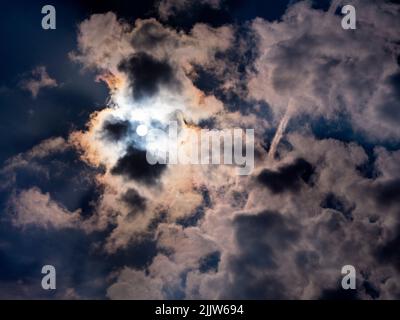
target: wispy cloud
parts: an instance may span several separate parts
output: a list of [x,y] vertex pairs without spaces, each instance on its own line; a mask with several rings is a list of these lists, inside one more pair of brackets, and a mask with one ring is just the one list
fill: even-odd
[[46,66],[39,66],[34,69],[31,72],[27,77],[20,82],[20,86],[21,88],[30,92],[33,98],[37,97],[41,89],[46,88],[53,88],[59,86],[56,80],[50,77],[46,70]]

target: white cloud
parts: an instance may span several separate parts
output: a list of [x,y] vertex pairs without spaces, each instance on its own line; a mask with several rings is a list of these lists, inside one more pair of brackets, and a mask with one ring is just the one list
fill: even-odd
[[150,278],[144,274],[144,272],[126,268],[119,274],[117,282],[112,285],[107,291],[107,295],[110,299],[121,300],[155,300],[163,298],[162,289],[162,282],[159,280]]

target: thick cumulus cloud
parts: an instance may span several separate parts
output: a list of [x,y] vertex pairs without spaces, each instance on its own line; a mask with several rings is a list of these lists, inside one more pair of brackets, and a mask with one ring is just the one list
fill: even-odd
[[[240,32],[237,26],[211,27],[205,24],[195,24],[189,32],[177,31],[153,19],[138,20],[132,25],[111,13],[93,15],[79,25],[78,48],[70,57],[98,74],[97,79],[105,82],[111,92],[107,106],[92,114],[85,130],[72,132],[67,141],[60,138],[47,141],[28,152],[11,159],[3,169],[13,193],[8,202],[13,223],[20,228],[31,224],[50,229],[76,228],[86,232],[103,231],[108,236],[95,245],[112,258],[147,239],[155,242],[156,252],[142,267],[126,266],[111,274],[107,297],[113,299],[238,299],[325,299],[345,297],[359,299],[394,299],[400,297],[399,253],[399,225],[400,154],[396,147],[400,141],[397,117],[399,102],[399,67],[397,62],[399,33],[399,6],[385,2],[355,1],[358,19],[357,31],[343,30],[333,7],[327,12],[312,8],[308,2],[301,1],[290,6],[280,21],[271,22],[258,18],[245,25],[246,33]],[[135,131],[139,124],[166,130],[168,121],[178,121],[180,135],[195,133],[205,127],[210,129],[253,128],[256,133],[256,165],[250,176],[238,177],[233,166],[163,165],[150,166],[146,160],[147,144]],[[68,150],[78,152],[86,173],[99,195],[91,204],[88,216],[79,207],[63,205],[48,192],[32,185],[14,189],[20,168],[28,166],[42,176],[49,172],[36,160]],[[348,119],[352,138],[317,134],[312,125],[303,125],[304,119],[332,121],[339,115]],[[343,296],[340,289],[341,268],[349,263],[357,269],[357,291]],[[186,7],[186,1],[161,1],[158,8],[165,11],[166,20],[174,10]],[[215,88],[206,90],[202,73],[215,80]],[[237,59],[236,51],[252,55]],[[220,1],[203,1],[218,7]]]
[[111,141],[118,141],[122,139],[128,135],[131,128],[131,124],[130,122],[126,120],[121,120],[109,118],[111,119],[104,121],[103,126],[103,137],[110,140]]
[[[101,15],[95,15],[80,25],[77,51],[71,54],[72,59],[98,72],[98,79],[106,82],[110,89],[110,102],[108,107],[92,115],[87,130],[73,132],[70,137],[70,142],[80,150],[82,160],[98,168],[104,168],[104,173],[96,177],[98,184],[102,186],[104,191],[103,195],[97,204],[96,215],[98,219],[95,228],[104,228],[111,223],[117,225],[106,242],[106,250],[113,252],[128,245],[130,241],[138,241],[145,236],[155,223],[166,219],[170,221],[188,219],[204,206],[203,189],[212,175],[219,184],[234,171],[230,167],[220,170],[201,167],[156,165],[150,165],[146,158],[147,147],[145,139],[136,133],[137,126],[144,123],[148,128],[167,129],[169,121],[178,121],[180,132],[196,134],[199,130],[198,123],[209,118],[224,119],[223,103],[213,95],[207,95],[193,84],[192,78],[196,76],[194,66],[203,66],[209,68],[217,64],[216,56],[231,47],[233,36],[232,26],[212,28],[204,24],[195,24],[189,33],[179,32],[162,25],[154,19],[137,20],[133,27],[121,21],[112,13]],[[112,34],[107,31],[100,35],[95,30],[105,25],[117,32]],[[237,115],[230,115],[232,123],[237,122]],[[139,203],[135,205],[125,199],[136,199]],[[141,211],[132,215],[132,206]],[[155,141],[155,145],[162,145],[164,141]]]
[[[90,219],[86,220],[86,214],[90,217],[92,208],[90,201],[92,201],[90,194],[97,188],[93,180],[97,171],[88,167],[74,164],[75,149],[63,138],[57,137],[45,140],[26,152],[8,159],[0,171],[0,175],[4,182],[0,189],[0,194],[11,194],[6,204],[9,221],[18,228],[25,229],[31,226],[35,226],[45,229],[55,230],[70,229],[92,229]],[[62,184],[57,188],[56,183]]]

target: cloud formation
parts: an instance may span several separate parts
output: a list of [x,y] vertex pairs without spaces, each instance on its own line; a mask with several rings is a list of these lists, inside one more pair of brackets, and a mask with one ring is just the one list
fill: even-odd
[[20,85],[22,89],[29,91],[34,99],[37,97],[41,89],[46,88],[53,88],[59,86],[56,80],[51,78],[48,74],[45,66],[38,66],[31,72],[30,77],[21,81]]
[[259,55],[255,62],[255,70],[248,75],[248,92],[251,97],[264,100],[272,106],[278,119],[284,115],[290,99],[294,99],[293,113],[308,114],[314,117],[322,116],[331,119],[340,114],[347,115],[354,129],[374,140],[382,140],[399,137],[397,117],[398,101],[395,97],[398,87],[395,83],[398,72],[397,57],[399,53],[398,41],[400,36],[395,30],[399,29],[398,10],[396,5],[384,2],[376,3],[372,1],[354,1],[353,5],[357,8],[357,30],[353,32],[344,30],[340,27],[341,16],[331,14],[318,10],[313,10],[308,2],[302,1],[291,6],[283,17],[283,21],[279,23],[256,19],[252,23],[252,28],[259,38],[258,47]]
[[78,224],[80,212],[78,211],[72,213],[65,209],[55,202],[51,200],[49,194],[44,194],[36,188],[22,191],[19,195],[17,195],[10,200],[10,206],[15,215],[13,219],[14,224],[21,227],[28,225],[35,225],[45,229],[50,228],[67,228],[78,227],[77,222]]
[[[12,190],[9,205],[12,221],[19,227],[33,226],[50,229],[77,229],[88,234],[101,232],[106,235],[95,247],[111,258],[150,239],[154,243],[156,253],[141,267],[125,266],[111,274],[107,297],[111,299],[320,299],[340,297],[341,267],[348,264],[356,266],[358,290],[347,297],[359,299],[396,299],[400,297],[399,253],[399,216],[400,164],[399,97],[399,6],[387,2],[353,1],[357,9],[358,29],[354,31],[343,30],[334,9],[326,11],[315,9],[305,0],[291,5],[280,21],[272,21],[256,18],[243,26],[229,25],[214,27],[201,23],[196,24],[188,31],[176,30],[153,19],[137,19],[132,25],[111,13],[93,15],[79,25],[77,49],[69,57],[91,71],[109,87],[109,100],[105,107],[93,113],[84,129],[72,131],[67,139],[56,138],[45,141],[30,151],[10,159],[1,172],[10,179],[7,187]],[[233,166],[171,165],[149,165],[145,156],[150,146],[135,132],[139,124],[163,130],[167,130],[169,121],[177,121],[182,139],[202,129],[254,128],[256,133],[256,167],[250,176],[237,177]],[[91,181],[98,195],[87,207],[66,205],[38,186],[18,186],[18,170],[30,168],[40,177],[52,174],[40,160],[69,151],[80,157],[82,176]],[[167,1],[159,2],[159,13],[165,22],[177,10],[186,10],[189,1]],[[334,126],[343,119],[347,126],[341,131]],[[217,8],[220,1],[200,1]],[[166,141],[155,141],[156,148],[164,146]],[[333,126],[340,133],[327,130]]]

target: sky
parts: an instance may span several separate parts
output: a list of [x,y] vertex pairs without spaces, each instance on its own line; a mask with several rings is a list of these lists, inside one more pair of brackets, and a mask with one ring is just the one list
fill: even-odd
[[[0,12],[1,56],[0,98],[0,299],[391,299],[400,299],[400,11],[399,1],[380,0],[322,1],[200,0],[112,1],[14,1],[4,3]],[[236,128],[254,130],[254,165],[248,175],[238,175],[238,165],[149,164],[145,153],[166,147],[161,136],[149,142],[136,129],[143,124],[149,129],[166,130],[172,120],[178,123],[180,143],[190,151],[190,135]],[[56,8],[56,30],[43,30],[41,8],[49,3]],[[343,30],[341,8],[348,3],[356,8],[356,30]],[[41,285],[44,265],[56,267],[57,290],[44,290]],[[342,289],[342,266],[353,265],[356,271],[356,290]]]

